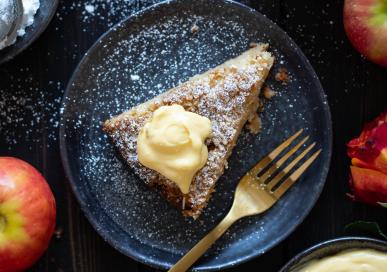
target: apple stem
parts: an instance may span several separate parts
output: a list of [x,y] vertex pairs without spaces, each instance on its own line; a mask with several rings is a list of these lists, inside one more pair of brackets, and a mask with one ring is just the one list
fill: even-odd
[[6,220],[5,216],[4,216],[0,214],[0,232],[3,232],[5,230],[6,224]]

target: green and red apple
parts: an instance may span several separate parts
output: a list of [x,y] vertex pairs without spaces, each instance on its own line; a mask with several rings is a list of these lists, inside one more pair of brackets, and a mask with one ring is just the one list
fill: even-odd
[[56,214],[56,206],[54,197],[46,181],[40,173],[33,167],[29,164],[19,159],[8,157],[0,157],[0,272],[14,272],[21,271],[29,267],[35,263],[47,248],[55,228]]
[[345,0],[344,11],[344,27],[347,35],[355,48],[368,59],[380,65],[387,67],[387,0]]

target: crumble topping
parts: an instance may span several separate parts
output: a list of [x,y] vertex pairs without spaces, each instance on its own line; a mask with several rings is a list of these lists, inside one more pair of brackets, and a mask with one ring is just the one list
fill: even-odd
[[262,92],[263,92],[263,96],[267,99],[269,100],[276,95],[276,92],[269,87],[270,86],[265,85]]
[[199,32],[200,30],[199,25],[198,27],[195,23],[191,28],[190,30],[192,34],[195,34]]
[[284,85],[287,85],[289,83],[290,79],[290,77],[286,68],[279,68],[279,69],[275,76],[275,80],[281,82],[283,86]]

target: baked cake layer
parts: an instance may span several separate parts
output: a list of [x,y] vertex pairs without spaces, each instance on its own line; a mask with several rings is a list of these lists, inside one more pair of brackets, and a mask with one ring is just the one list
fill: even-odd
[[[104,131],[108,134],[119,151],[128,164],[146,184],[159,190],[170,203],[181,209],[184,215],[197,218],[207,203],[218,179],[222,175],[227,164],[227,160],[230,155],[240,133],[247,120],[254,120],[259,103],[259,96],[260,90],[270,70],[274,60],[273,56],[267,51],[267,44],[259,44],[237,57],[202,74],[193,77],[186,82],[105,122],[103,126]],[[187,110],[209,118],[212,123],[212,135],[206,142],[209,151],[206,165],[198,171],[193,180],[188,194],[183,195],[176,184],[155,171],[142,166],[139,162],[137,156],[137,137],[141,129],[151,116],[154,111],[161,106],[179,104]]]

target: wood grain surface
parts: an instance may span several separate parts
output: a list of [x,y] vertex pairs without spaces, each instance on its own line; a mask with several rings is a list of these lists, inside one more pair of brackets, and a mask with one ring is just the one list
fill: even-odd
[[[30,271],[58,272],[63,271],[91,272],[106,271],[157,271],[121,255],[100,238],[84,217],[68,185],[62,168],[58,146],[58,128],[60,101],[65,87],[76,65],[93,42],[113,24],[128,15],[158,1],[109,0],[61,0],[57,14],[46,31],[30,48],[13,60],[0,67],[0,156],[14,156],[24,159],[39,169],[48,180],[56,196],[58,208],[57,231],[47,252]],[[382,209],[352,203],[346,195],[349,189],[347,184],[349,160],[346,155],[345,143],[360,133],[363,123],[372,119],[387,107],[387,71],[363,59],[352,47],[345,36],[342,20],[342,1],[310,0],[246,0],[241,1],[264,14],[283,28],[301,48],[309,59],[319,76],[328,97],[333,120],[334,136],[334,149],[331,168],[325,188],[318,202],[301,226],[282,243],[261,257],[227,271],[254,271],[275,272],[293,256],[307,247],[324,240],[345,235],[344,227],[347,223],[360,219],[377,221],[387,229],[387,216]],[[103,2],[110,3],[103,8]]]

